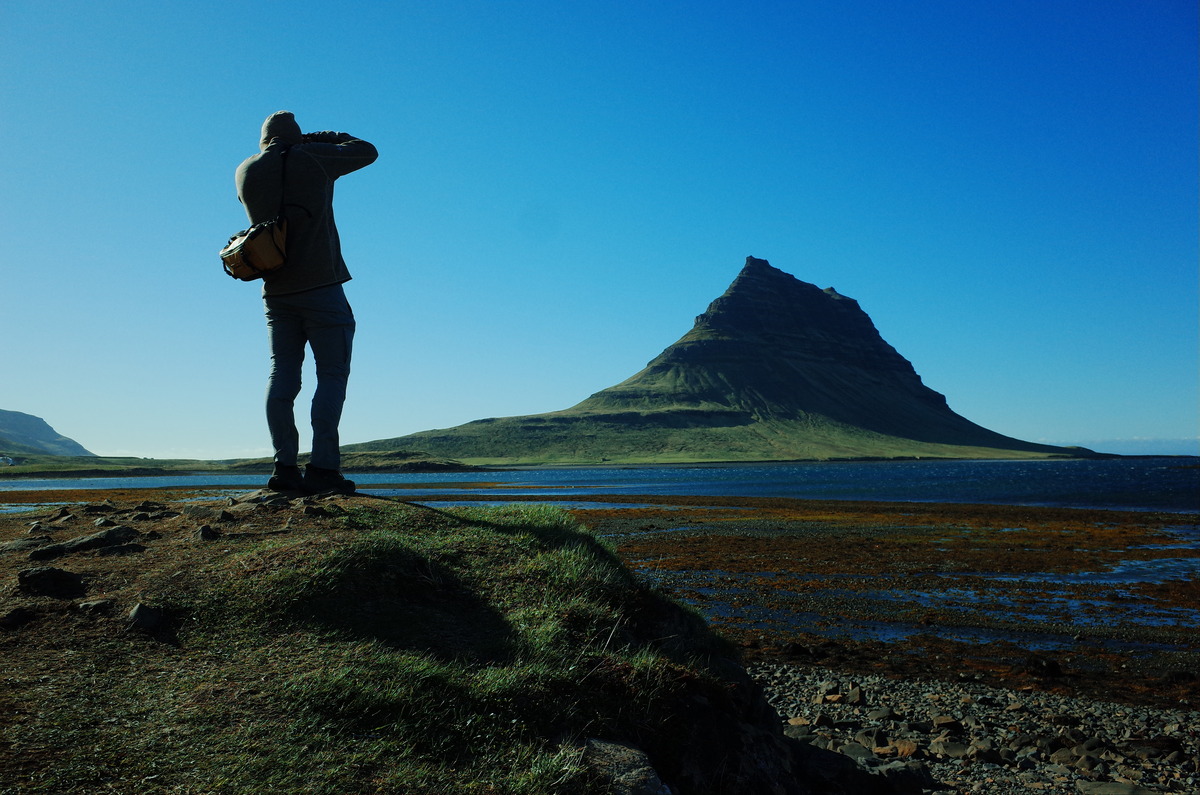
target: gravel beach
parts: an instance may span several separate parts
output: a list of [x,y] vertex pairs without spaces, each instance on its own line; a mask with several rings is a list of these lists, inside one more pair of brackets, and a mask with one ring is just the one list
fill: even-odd
[[837,751],[882,774],[903,770],[913,792],[937,791],[999,795],[1034,792],[1093,795],[1200,792],[1200,712],[1129,706],[1032,690],[1018,691],[979,684],[869,676],[853,678],[831,669],[775,663],[751,665],[749,673],[766,688],[768,699],[784,721],[786,734],[821,748]]

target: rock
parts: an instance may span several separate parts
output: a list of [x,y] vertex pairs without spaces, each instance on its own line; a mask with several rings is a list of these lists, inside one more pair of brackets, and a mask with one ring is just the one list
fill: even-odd
[[932,722],[934,729],[938,731],[952,733],[956,734],[961,732],[963,728],[962,723],[957,719],[951,716],[945,715],[938,715],[933,717]]
[[644,752],[631,746],[592,738],[587,741],[584,752],[584,765],[591,770],[607,784],[612,795],[671,795],[671,789],[664,785]]
[[1120,745],[1118,750],[1126,756],[1142,760],[1151,760],[1165,757],[1174,752],[1182,750],[1180,743],[1177,739],[1161,735],[1153,738],[1131,740]]
[[1067,748],[1061,748],[1051,753],[1050,758],[1051,763],[1069,765],[1074,763],[1077,757],[1071,749]]
[[0,615],[0,629],[12,631],[31,622],[36,619],[37,613],[29,608],[18,606],[7,611]]
[[1079,781],[1075,784],[1083,795],[1154,795],[1159,791],[1150,789],[1133,784],[1117,782],[1101,782]]
[[110,501],[106,500],[98,503],[92,503],[82,506],[81,511],[86,514],[103,514],[116,512],[120,509]]
[[876,769],[877,774],[882,776],[897,795],[919,795],[925,791],[939,789],[938,784],[927,767],[921,762],[902,762],[896,761],[881,766]]
[[871,749],[888,746],[889,742],[888,736],[886,732],[878,727],[861,731],[855,736],[855,741],[866,748]]
[[117,523],[111,519],[107,517],[100,517],[92,523],[97,527],[109,527],[116,526]]
[[1090,738],[1072,747],[1072,751],[1076,756],[1097,755],[1105,749],[1105,743],[1097,738]]
[[137,603],[127,615],[130,628],[149,633],[157,632],[166,626],[167,616],[166,611],[148,606],[142,603]]
[[803,742],[811,742],[816,735],[812,734],[812,729],[808,727],[791,725],[784,727],[784,736]]
[[812,720],[812,725],[816,727],[833,727],[835,722],[829,714],[824,712],[818,712]]
[[841,746],[836,750],[842,754],[858,761],[862,761],[870,758],[874,759],[874,754],[871,748],[865,747],[860,743],[849,743]]
[[77,552],[118,545],[140,538],[141,534],[137,531],[126,526],[118,525],[94,534],[40,547],[29,553],[29,560],[46,560]]
[[840,700],[840,694],[836,683],[830,682],[823,682],[818,687],[817,692],[813,700],[814,703],[819,704],[831,703]]
[[1001,764],[1005,761],[997,749],[989,739],[979,739],[970,744],[967,751],[966,758],[972,761],[989,763],[994,764]]
[[0,543],[0,552],[16,552],[30,550],[52,543],[53,539],[49,536],[43,535],[13,540],[8,542]]
[[18,571],[18,589],[28,594],[63,599],[73,598],[82,594],[85,590],[82,575],[53,567],[36,567]]
[[222,537],[222,533],[207,524],[203,524],[197,529],[196,534],[197,538],[204,541],[209,541],[216,540]]
[[82,602],[76,605],[76,609],[82,613],[92,615],[106,614],[110,611],[114,603],[113,599],[101,599]]
[[957,759],[963,758],[967,756],[970,747],[964,743],[947,740],[938,740],[931,743],[928,749],[931,754]]
[[32,535],[33,534],[44,532],[44,527],[41,522],[37,521],[30,523],[27,533]]
[[252,503],[279,507],[291,504],[293,497],[298,496],[299,492],[278,492],[266,489],[260,489],[231,498],[237,503],[241,504]]

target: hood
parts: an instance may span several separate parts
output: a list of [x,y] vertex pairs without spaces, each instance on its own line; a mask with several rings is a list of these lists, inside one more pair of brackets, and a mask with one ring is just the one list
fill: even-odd
[[302,134],[299,126],[295,120],[292,111],[278,111],[269,116],[263,123],[260,142],[260,150],[265,150],[272,139],[277,138],[287,144],[300,144]]

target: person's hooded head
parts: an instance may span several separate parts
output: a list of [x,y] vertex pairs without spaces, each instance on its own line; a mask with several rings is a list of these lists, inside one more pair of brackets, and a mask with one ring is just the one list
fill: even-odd
[[286,144],[290,145],[300,143],[302,139],[302,134],[299,126],[295,120],[293,113],[289,111],[278,111],[269,116],[263,123],[260,142],[260,149],[265,150],[272,140],[277,139]]

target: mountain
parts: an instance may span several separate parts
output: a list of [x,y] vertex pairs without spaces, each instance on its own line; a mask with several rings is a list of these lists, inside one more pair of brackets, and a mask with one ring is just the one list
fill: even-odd
[[823,290],[772,267],[766,260],[750,257],[727,291],[696,319],[694,328],[629,379],[596,393],[570,409],[545,414],[480,420],[450,429],[426,431],[405,437],[349,446],[348,450],[416,449],[469,462],[552,463],[746,461],[881,457],[966,457],[1005,458],[1079,454],[1081,450],[1036,444],[1004,436],[973,423],[950,409],[944,396],[924,385],[910,362],[884,341],[859,303],[830,289]]
[[59,434],[41,418],[20,412],[0,410],[0,455],[18,455],[45,454],[69,456],[90,456],[95,455],[73,440]]

